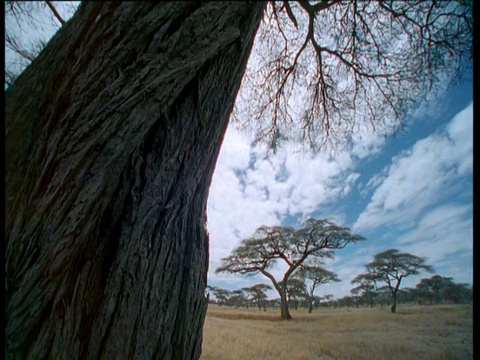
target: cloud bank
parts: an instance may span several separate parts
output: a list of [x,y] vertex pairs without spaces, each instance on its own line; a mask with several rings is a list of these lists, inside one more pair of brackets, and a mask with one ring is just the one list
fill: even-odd
[[[471,260],[473,237],[472,227],[473,105],[471,104],[450,121],[425,138],[417,140],[414,145],[393,156],[388,165],[360,184],[359,160],[372,158],[382,151],[383,137],[374,134],[357,139],[353,146],[335,153],[315,156],[307,153],[301,153],[286,145],[267,157],[264,150],[252,147],[253,137],[230,126],[227,132],[218,162],[210,191],[208,206],[208,226],[211,240],[209,281],[221,286],[236,288],[260,282],[269,283],[267,279],[259,276],[254,279],[226,274],[214,274],[214,270],[220,265],[220,259],[229,255],[232,249],[262,225],[276,225],[288,222],[297,226],[309,215],[327,207],[340,209],[334,220],[342,225],[352,207],[343,200],[355,189],[363,196],[363,203],[351,230],[372,239],[338,252],[334,260],[328,263],[328,269],[337,273],[343,281],[318,290],[319,294],[334,293],[340,296],[348,295],[352,286],[349,281],[365,270],[364,265],[372,260],[375,253],[394,247],[418,256],[426,256],[440,275],[451,276],[458,282],[472,282]],[[421,279],[416,277],[405,282],[405,286],[412,286]],[[273,272],[280,276],[283,270],[279,265]],[[461,267],[462,262],[467,265],[467,269]]]

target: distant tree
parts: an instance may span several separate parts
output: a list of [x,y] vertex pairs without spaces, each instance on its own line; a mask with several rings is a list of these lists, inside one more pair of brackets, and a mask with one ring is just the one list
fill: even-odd
[[337,300],[337,303],[339,307],[351,307],[355,305],[355,297],[353,296],[349,296],[347,295]]
[[389,288],[386,284],[385,286],[377,287],[376,291],[377,295],[376,301],[380,304],[381,310],[385,310],[384,309],[391,301],[391,293]]
[[403,304],[409,303],[413,304],[417,302],[417,298],[415,289],[407,287],[406,288],[402,288],[398,290],[397,297],[397,302],[400,303],[405,303]]
[[238,290],[233,290],[232,293],[231,297],[229,299],[230,306],[234,306],[236,308],[244,306],[248,309],[249,305],[248,299],[246,295],[243,290],[244,289],[236,289]]
[[[346,227],[341,227],[326,219],[315,219],[309,218],[300,229],[296,230],[290,227],[273,226],[275,227],[262,226],[258,228],[252,237],[242,241],[241,245],[234,249],[230,256],[222,259],[222,265],[216,269],[216,273],[224,272],[254,275],[260,273],[269,278],[280,296],[281,302],[281,315],[283,319],[291,319],[288,306],[287,295],[287,285],[290,277],[307,259],[331,256],[333,250],[344,248],[348,244],[363,240],[363,236],[351,234],[350,229]],[[281,280],[277,280],[269,270],[278,260],[282,261],[288,266]]]
[[451,279],[444,278],[438,275],[436,275],[431,278],[427,279],[428,278],[421,279],[421,281],[417,284],[415,289],[418,297],[423,301],[427,301],[431,304],[436,303],[440,303],[443,297],[444,289],[446,285]]
[[416,286],[416,293],[418,297],[424,300],[427,300],[431,303],[438,303],[446,301],[451,301],[455,303],[458,303],[471,301],[472,297],[472,292],[467,284],[458,284],[454,283],[451,277],[443,277],[439,275],[435,275],[428,279],[424,277]]
[[[336,274],[323,268],[323,267],[317,265],[315,266],[303,266],[293,275],[303,280],[303,292],[308,303],[308,312],[312,314],[313,304],[315,300],[315,296],[314,292],[320,285],[329,283],[334,282],[339,282],[341,281]],[[306,281],[309,281],[310,285],[307,285]]]
[[248,287],[242,288],[242,289],[247,295],[247,299],[251,301],[258,306],[259,310],[260,308],[261,310],[263,306],[264,311],[266,311],[266,306],[268,297],[265,291],[272,290],[272,287],[269,285],[261,283]]
[[318,302],[316,303],[316,307],[320,306],[327,307],[332,306],[334,301],[334,297],[333,294],[326,294],[322,296],[319,296],[318,298]]
[[[304,279],[297,278],[293,274],[288,280],[287,285],[286,283],[287,301],[290,307],[293,302],[293,307],[296,311],[298,309],[299,301],[305,299],[304,289],[305,285]],[[283,284],[284,283],[280,282],[279,284],[282,288]]]
[[217,287],[211,285],[207,285],[205,289],[209,303],[212,303],[217,302],[211,297],[211,293],[212,293],[218,289]]
[[360,284],[351,290],[351,293],[354,295],[360,296],[363,300],[373,308],[375,304],[375,298],[378,294],[375,292],[376,286],[375,275],[368,273],[366,274],[361,274],[354,278],[351,282],[351,284]]
[[231,291],[217,287],[213,286],[208,286],[208,287],[215,298],[219,306],[226,305],[230,305],[230,298],[231,298],[233,294]]
[[460,303],[468,303],[473,301],[473,289],[469,284],[465,283],[453,283],[447,288],[445,298],[447,301],[451,301],[457,304]]
[[421,271],[433,272],[433,268],[425,263],[426,259],[423,257],[419,257],[406,253],[401,253],[396,249],[390,249],[383,252],[376,254],[373,261],[366,265],[367,273],[363,275],[371,277],[377,282],[382,281],[386,283],[390,292],[392,301],[391,310],[392,314],[396,312],[397,304],[397,294],[402,280],[408,276],[417,275]]

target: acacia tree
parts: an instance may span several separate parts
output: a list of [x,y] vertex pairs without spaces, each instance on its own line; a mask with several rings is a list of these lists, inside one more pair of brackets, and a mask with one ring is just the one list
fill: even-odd
[[230,306],[234,306],[236,308],[243,306],[247,308],[249,307],[248,300],[248,299],[246,295],[243,290],[244,289],[237,289],[239,290],[234,290],[232,291],[232,295],[229,300]]
[[377,297],[376,296],[377,303],[379,303],[382,311],[383,310],[385,309],[390,302],[391,300],[391,294],[389,289],[387,285],[383,286],[377,287],[376,291]]
[[[284,127],[297,124],[311,145],[337,133],[350,137],[362,119],[380,127],[386,118],[401,123],[428,83],[444,85],[437,79],[444,74],[459,75],[471,54],[471,9],[465,2],[376,2],[327,0],[315,4],[307,2],[83,2],[70,20],[65,23],[36,58],[5,92],[6,203],[5,242],[6,358],[105,358],[114,353],[118,358],[199,358],[201,350],[202,327],[206,309],[205,287],[208,264],[208,235],[206,229],[206,203],[214,167],[258,28],[256,51],[242,86],[260,121],[260,135],[287,133]],[[297,84],[307,104],[305,114],[289,103]]]
[[351,284],[360,284],[351,290],[351,294],[358,295],[362,298],[373,308],[375,304],[374,300],[377,295],[376,291],[376,277],[370,273],[365,274],[361,274],[354,278],[351,282]]
[[[312,314],[313,305],[315,298],[314,292],[320,285],[325,284],[332,282],[339,282],[341,281],[336,274],[323,268],[319,266],[303,266],[293,275],[298,278],[303,280],[303,285],[302,290],[304,295],[308,302],[308,312]],[[306,284],[306,280],[311,280],[309,285]]]
[[446,277],[435,275],[430,278],[424,278],[416,285],[415,292],[417,298],[430,300],[430,304],[434,302],[438,304],[442,301],[452,300],[456,303],[470,301],[472,298],[472,293],[467,284],[458,284],[454,283],[451,277]]
[[213,286],[207,286],[213,294],[219,306],[225,305],[229,305],[230,303],[230,299],[233,294],[232,292],[226,289],[221,288]]
[[425,263],[427,258],[423,257],[419,257],[406,253],[402,253],[395,249],[390,249],[383,252],[376,254],[373,261],[366,265],[367,273],[363,275],[369,278],[373,278],[376,282],[381,281],[385,282],[390,292],[392,301],[391,310],[392,314],[396,312],[397,304],[397,295],[402,279],[406,278],[406,277],[419,274],[422,271],[433,272],[433,268]]
[[[274,227],[262,226],[257,229],[252,237],[242,241],[240,246],[232,250],[231,255],[222,259],[222,265],[215,270],[216,273],[223,272],[253,275],[260,273],[269,278],[280,296],[281,317],[285,320],[291,320],[288,304],[287,287],[291,275],[304,264],[307,259],[331,257],[334,250],[344,248],[347,244],[365,240],[361,235],[351,234],[349,227],[341,227],[326,219],[317,219],[309,218],[298,231],[290,227],[272,226]],[[282,261],[287,268],[281,280],[277,280],[270,271],[277,261]]]
[[266,284],[260,283],[249,287],[242,288],[242,289],[247,295],[247,300],[254,302],[258,307],[260,311],[263,306],[264,311],[266,311],[266,301],[268,297],[266,293],[267,290],[272,290],[272,287]]
[[[304,280],[296,277],[293,274],[288,280],[286,284],[286,288],[287,300],[289,307],[291,306],[293,301],[293,306],[294,310],[298,310],[298,305],[301,300],[305,298],[304,290]],[[280,281],[279,285],[282,287],[283,283]]]
[[[265,19],[267,26],[261,27],[258,36],[263,50],[250,62],[240,95],[245,101],[236,104],[240,121],[244,118],[257,120],[247,124],[258,132],[258,139],[268,139],[270,147],[274,150],[282,139],[305,143],[315,150],[321,149],[326,141],[339,145],[364,129],[392,131],[402,124],[408,114],[423,100],[443,90],[468,66],[472,53],[472,30],[471,1],[440,2],[436,1],[352,1],[328,0],[314,3],[307,1],[280,1],[267,8]],[[448,29],[454,29],[452,35]]]

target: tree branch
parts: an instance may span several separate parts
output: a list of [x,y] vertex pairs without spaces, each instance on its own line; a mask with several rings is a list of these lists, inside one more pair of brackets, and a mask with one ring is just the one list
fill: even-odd
[[62,26],[65,25],[65,22],[56,9],[52,3],[52,1],[46,1],[46,3],[53,13],[54,15],[61,24]]

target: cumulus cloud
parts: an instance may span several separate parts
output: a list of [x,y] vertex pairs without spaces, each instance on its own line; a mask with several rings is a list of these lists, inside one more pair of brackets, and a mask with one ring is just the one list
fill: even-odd
[[[466,264],[471,256],[472,240],[471,194],[464,181],[470,181],[473,167],[472,152],[473,113],[472,104],[439,130],[427,137],[419,140],[410,148],[393,157],[390,165],[371,177],[363,188],[357,185],[360,174],[357,168],[359,158],[376,156],[384,144],[381,136],[374,135],[356,139],[352,147],[337,151],[334,155],[325,153],[314,156],[308,153],[300,153],[286,143],[268,156],[263,148],[252,147],[253,137],[232,127],[228,129],[218,162],[210,191],[208,206],[208,226],[210,234],[210,260],[209,283],[232,289],[270,281],[261,275],[246,278],[229,274],[214,274],[214,270],[220,265],[222,257],[226,257],[244,239],[250,236],[260,225],[277,225],[295,220],[297,226],[306,218],[322,209],[335,212],[335,222],[344,225],[347,210],[341,202],[355,187],[364,198],[371,193],[371,198],[353,226],[351,231],[367,236],[375,234],[373,239],[337,252],[337,256],[325,265],[329,270],[337,273],[342,282],[330,284],[319,289],[318,295],[333,293],[337,297],[349,295],[352,288],[350,281],[365,270],[364,265],[372,260],[374,254],[395,247],[419,256],[426,256],[442,276],[455,276],[455,281],[469,282],[472,273],[452,264],[448,256],[466,257]],[[285,269],[280,264],[271,270],[280,279]],[[405,282],[404,286],[414,286],[421,278],[415,277]]]
[[210,276],[215,278],[213,271],[220,263],[220,259],[229,255],[232,249],[237,246],[241,240],[250,236],[261,225],[279,225],[288,217],[298,216],[301,221],[317,210],[320,205],[332,202],[348,194],[360,175],[353,171],[355,164],[349,152],[338,152],[334,158],[330,154],[316,155],[295,151],[287,145],[278,149],[276,154],[271,153],[267,155],[264,149],[251,147],[252,137],[229,126],[223,145],[210,190],[208,205],[208,226],[211,240],[210,263]]
[[473,137],[473,104],[455,116],[445,128],[419,141],[409,150],[393,158],[385,177],[374,178],[369,185],[380,183],[373,194],[370,202],[363,213],[359,216],[354,226],[355,231],[362,231],[371,230],[386,225],[407,229],[414,226],[419,215],[424,209],[437,203],[458,190],[454,185],[462,176],[470,174],[473,168]]

